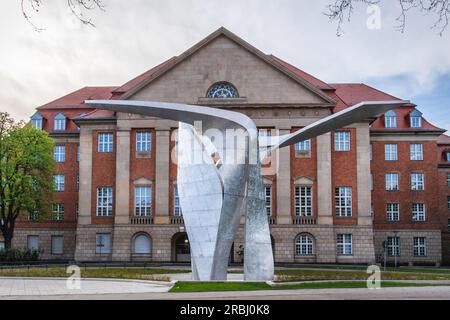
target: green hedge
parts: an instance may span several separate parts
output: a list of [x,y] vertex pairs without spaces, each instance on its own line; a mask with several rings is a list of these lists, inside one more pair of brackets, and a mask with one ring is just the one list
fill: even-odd
[[0,249],[0,262],[20,262],[35,261],[39,260],[39,256],[40,252],[37,250],[27,249],[14,248],[10,249]]

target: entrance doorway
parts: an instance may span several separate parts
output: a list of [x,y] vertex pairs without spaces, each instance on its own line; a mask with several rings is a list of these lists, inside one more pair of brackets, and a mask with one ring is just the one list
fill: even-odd
[[173,252],[173,258],[174,262],[191,262],[190,246],[188,237],[186,233],[178,233],[173,236],[172,244]]

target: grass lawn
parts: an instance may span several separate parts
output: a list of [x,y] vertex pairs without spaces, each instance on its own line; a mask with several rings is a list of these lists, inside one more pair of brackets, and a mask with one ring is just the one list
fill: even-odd
[[[322,280],[366,280],[369,276],[365,271],[353,270],[324,270],[286,269],[276,270],[277,282],[311,281]],[[410,271],[406,272],[407,271],[389,271],[381,273],[381,279],[390,281],[399,280],[450,280],[450,273],[444,273],[430,272],[423,270],[418,271],[414,270],[414,272]]]
[[[179,292],[191,292],[236,291],[246,291],[269,290],[283,290],[306,289],[330,289],[343,288],[367,288],[366,281],[344,282],[322,282],[285,285],[271,286],[265,283],[257,282],[187,282],[179,281],[171,288],[170,292],[176,293]],[[386,281],[381,284],[382,287],[408,287],[433,286],[429,284],[403,283],[402,282]]]
[[[164,281],[171,281],[168,277],[162,274],[181,273],[187,272],[185,270],[166,269],[158,268],[120,268],[116,267],[106,268],[101,268],[89,267],[80,269],[82,278],[107,278],[130,279],[155,280]],[[61,267],[51,267],[47,268],[31,267],[30,268],[0,269],[0,277],[61,277],[65,278],[70,275],[66,273],[66,269]]]

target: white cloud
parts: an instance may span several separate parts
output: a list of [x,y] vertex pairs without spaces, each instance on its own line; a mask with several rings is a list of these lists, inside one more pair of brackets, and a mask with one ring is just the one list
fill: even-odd
[[62,2],[47,2],[40,14],[33,17],[36,24],[44,26],[46,30],[37,34],[23,19],[17,3],[9,1],[4,4],[0,14],[0,35],[3,43],[0,58],[1,110],[7,110],[17,118],[26,119],[37,106],[86,85],[119,85],[168,58],[182,52],[222,25],[265,52],[272,53],[329,82],[361,82],[370,81],[382,84],[385,78],[385,86],[404,98],[422,95],[437,89],[441,75],[450,74],[450,29],[440,38],[435,31],[429,29],[433,22],[431,18],[417,14],[409,18],[406,32],[402,34],[393,30],[399,10],[392,2],[386,2],[381,10],[382,26],[381,30],[369,30],[366,26],[367,13],[365,7],[357,8],[350,24],[344,25],[345,35],[336,38],[336,25],[329,22],[323,14],[326,4],[333,0],[308,1],[288,0],[267,1],[253,0],[231,0],[224,2],[201,0],[131,1],[105,0],[106,10],[89,13],[97,27],[93,28],[82,25],[72,17]]

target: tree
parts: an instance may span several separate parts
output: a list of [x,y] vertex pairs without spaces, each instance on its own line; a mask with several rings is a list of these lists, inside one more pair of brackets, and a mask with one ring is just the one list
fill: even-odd
[[[442,35],[449,25],[450,11],[450,0],[396,0],[399,5],[400,13],[396,20],[398,23],[397,29],[403,33],[406,28],[406,22],[407,14],[412,10],[417,10],[423,14],[434,16],[435,22],[431,27],[439,30],[439,35]],[[328,5],[327,10],[324,14],[328,16],[330,21],[337,21],[337,36],[341,35],[343,32],[342,26],[345,21],[350,21],[355,5],[376,5],[381,4],[382,0],[334,0],[334,3]],[[388,0],[392,3],[394,1]]]
[[8,113],[0,112],[0,229],[3,235],[6,250],[11,248],[11,243],[14,233],[15,222],[21,213],[29,213],[38,217],[43,216],[49,207],[51,200],[53,185],[54,162],[52,152],[54,143],[47,133],[22,122],[15,123]]
[[[88,25],[95,27],[95,26],[91,19],[84,16],[84,12],[91,10],[97,9],[104,10],[104,6],[101,0],[66,0],[68,7],[74,16],[80,20],[83,24]],[[49,2],[45,0],[20,0],[22,14],[29,24],[37,31],[42,31],[43,29],[35,25],[32,19],[30,12],[38,13],[43,4]]]

